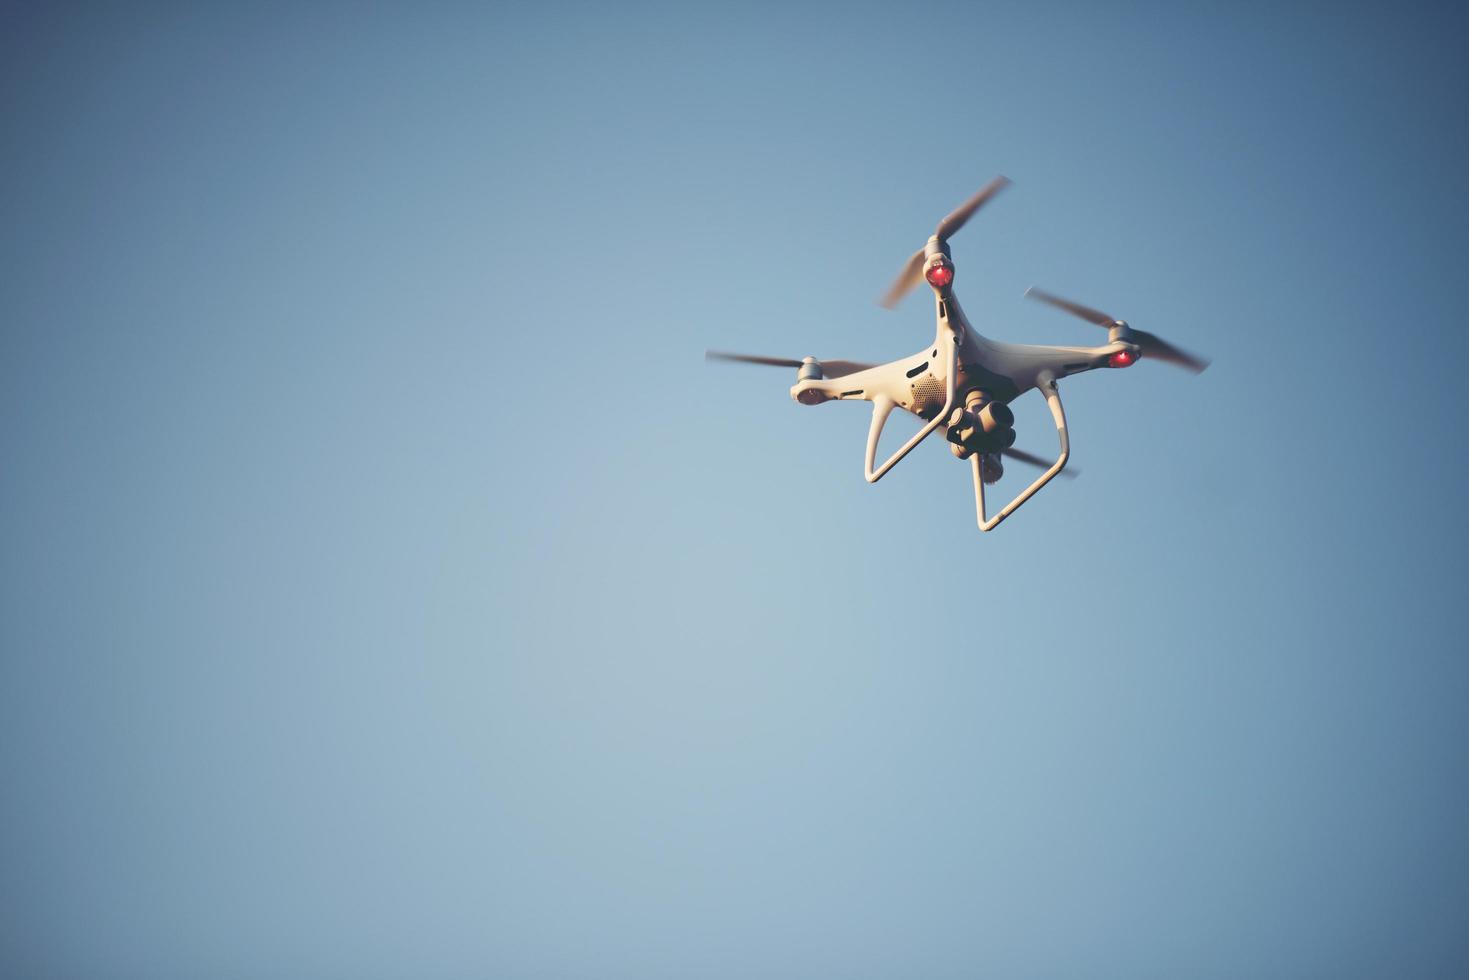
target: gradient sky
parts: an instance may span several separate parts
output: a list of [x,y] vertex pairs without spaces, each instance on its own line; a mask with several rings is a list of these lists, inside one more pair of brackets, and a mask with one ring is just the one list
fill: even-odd
[[[1451,977],[1469,970],[1469,668],[1460,629],[1466,577],[1460,381],[1469,308],[1465,16],[1444,5],[922,5],[5,5],[0,20],[0,969],[8,977]],[[703,363],[704,348],[876,360],[908,355],[932,337],[932,309],[921,296],[888,313],[873,302],[939,217],[999,172],[1016,182],[953,240],[958,293],[978,330],[1009,341],[1100,343],[1100,331],[1021,297],[1039,283],[1215,358],[1200,378],[1152,363],[1063,381],[1079,479],[1054,483],[992,535],[975,531],[968,467],[927,445],[872,488],[861,477],[865,405],[796,406],[790,371]],[[1036,396],[1018,407],[1022,447],[1049,452],[1055,436]]]

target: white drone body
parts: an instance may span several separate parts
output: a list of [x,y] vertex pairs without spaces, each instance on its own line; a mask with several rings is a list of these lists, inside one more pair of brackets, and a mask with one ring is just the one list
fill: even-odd
[[[793,360],[709,351],[710,358],[799,368],[797,382],[789,391],[795,400],[808,406],[835,400],[863,400],[874,405],[865,454],[865,479],[875,483],[927,437],[942,428],[956,457],[970,460],[979,529],[989,532],[1065,469],[1069,456],[1069,438],[1057,383],[1061,378],[1098,368],[1125,368],[1146,357],[1201,372],[1208,362],[1101,312],[1034,289],[1026,294],[1109,329],[1108,344],[1096,347],[1016,345],[989,340],[972,328],[953,293],[954,268],[946,242],[984,203],[1010,182],[1000,176],[942,221],[924,248],[913,255],[882,302],[890,308],[922,280],[933,289],[937,320],[934,343],[913,355],[877,367],[848,361]],[[1011,447],[1015,438],[1010,402],[1036,388],[1047,400],[1058,434],[1059,452],[1053,463]],[[1000,479],[1000,455],[1045,468],[1042,474],[992,517],[986,513],[985,486]],[[908,411],[923,420],[924,426],[878,466],[877,455],[882,432],[894,408]]]

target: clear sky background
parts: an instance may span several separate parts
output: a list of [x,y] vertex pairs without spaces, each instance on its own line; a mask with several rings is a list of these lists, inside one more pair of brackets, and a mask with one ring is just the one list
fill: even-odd
[[[1466,18],[1442,5],[688,5],[11,6],[0,19],[0,974],[33,977],[1449,977],[1469,970],[1469,670],[1461,628],[1466,579],[1461,369],[1466,357]],[[866,405],[796,406],[790,371],[703,363],[704,348],[886,360],[926,345],[934,317],[921,295],[888,313],[873,302],[940,217],[998,172],[1017,182],[954,239],[958,296],[982,333],[1018,342],[1099,343],[1102,332],[1021,297],[1034,282],[1215,358],[1200,378],[1155,363],[1063,381],[1079,479],[1054,483],[992,535],[975,531],[969,471],[935,443],[870,488],[860,476]],[[1055,438],[1039,400],[1019,410],[1022,446],[1046,453]]]

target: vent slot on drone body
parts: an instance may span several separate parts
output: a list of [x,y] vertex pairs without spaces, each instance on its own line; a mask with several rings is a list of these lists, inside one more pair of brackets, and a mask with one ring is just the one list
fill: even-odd
[[926,361],[906,372],[906,376],[911,379],[916,377],[920,374],[927,370],[929,366],[929,362]]
[[846,398],[847,397],[853,397],[863,395],[863,389],[856,389],[854,390],[846,391],[841,393],[840,397]]

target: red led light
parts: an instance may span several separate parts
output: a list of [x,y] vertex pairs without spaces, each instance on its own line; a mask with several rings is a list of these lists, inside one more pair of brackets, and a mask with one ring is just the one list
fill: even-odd
[[928,268],[925,274],[926,279],[933,287],[941,289],[951,284],[953,280],[954,272],[953,267],[945,264],[937,264]]
[[1119,350],[1110,355],[1108,362],[1110,367],[1117,368],[1124,368],[1130,366],[1137,360],[1137,356],[1126,350]]

